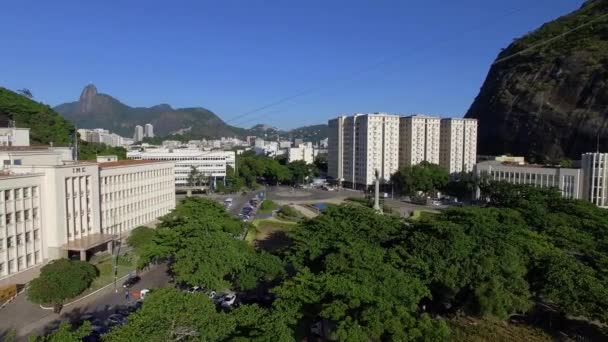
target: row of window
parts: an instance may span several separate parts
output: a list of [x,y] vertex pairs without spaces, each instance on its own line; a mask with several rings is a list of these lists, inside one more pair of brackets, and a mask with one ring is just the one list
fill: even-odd
[[173,187],[174,181],[172,180],[170,181],[161,182],[149,185],[140,186],[128,189],[111,192],[102,194],[101,198],[102,204],[107,203],[118,200],[126,199],[143,194],[147,194],[169,188]]
[[[36,229],[31,232],[20,233],[15,236],[9,236],[5,238],[7,239],[0,238],[0,250],[4,250],[6,248],[10,248],[23,245],[24,243],[28,243],[33,240],[37,241],[40,237],[39,229]],[[6,241],[6,246],[5,244]]]
[[23,256],[18,257],[15,266],[15,259],[9,260],[6,268],[4,262],[0,262],[0,275],[4,275],[5,273],[10,274],[14,273],[17,271],[25,269],[34,265],[40,262],[40,252],[36,250],[33,254],[31,253],[26,254],[25,259],[25,265]]
[[161,161],[172,161],[193,160],[214,161],[223,161],[227,159],[227,157],[204,157],[206,156],[198,157],[193,156],[173,157],[160,157],[146,156],[146,158],[138,157],[137,158],[138,159]]
[[172,169],[168,168],[167,169],[153,170],[137,172],[126,174],[121,175],[109,176],[102,177],[101,181],[103,185],[114,184],[129,182],[133,182],[139,180],[146,180],[157,177],[166,176],[172,175]]
[[119,207],[114,209],[104,210],[103,216],[107,219],[109,219],[117,215],[119,216],[131,213],[136,213],[143,209],[148,208],[161,203],[169,201],[173,202],[174,194],[170,193],[148,198],[145,200]]
[[4,214],[4,220],[2,220],[2,214],[0,214],[0,223],[3,222],[6,226],[15,222],[20,223],[24,221],[28,221],[33,218],[34,220],[38,219],[39,213],[38,207],[31,209],[19,210],[13,213],[8,213]]
[[18,200],[22,198],[26,199],[32,197],[37,197],[38,195],[38,188],[39,187],[35,186],[30,188],[28,187],[24,188],[20,188],[8,190],[4,190],[4,197],[5,201],[13,200]]

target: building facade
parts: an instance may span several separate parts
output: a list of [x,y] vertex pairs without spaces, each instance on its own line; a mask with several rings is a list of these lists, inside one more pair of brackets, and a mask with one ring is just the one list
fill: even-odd
[[193,166],[214,184],[219,180],[225,180],[227,166],[235,168],[235,151],[203,151],[196,149],[171,149],[159,148],[157,149],[148,149],[144,151],[132,151],[127,153],[127,159],[137,160],[170,161],[174,163],[174,182],[176,187],[184,187],[188,186],[188,177],[191,172]]
[[7,127],[5,128],[0,128],[0,146],[30,146],[29,136],[30,134],[30,128],[23,128]]
[[581,166],[585,176],[583,191],[586,199],[600,207],[608,207],[608,153],[586,153],[582,155],[581,162]]
[[144,136],[144,130],[142,126],[140,125],[136,125],[134,129],[134,135],[133,140],[136,142],[140,142],[143,140]]
[[345,116],[340,116],[336,118],[328,121],[328,177],[337,182],[342,182],[344,178],[343,173],[343,168],[344,142],[343,138],[344,132],[344,124]]
[[99,163],[101,215],[101,231],[107,234],[121,235],[138,226],[147,224],[168,213],[175,208],[175,191],[174,164],[170,162],[124,160]]
[[[541,187],[554,187],[560,190],[564,198],[573,199],[586,199],[583,190],[584,173],[582,169],[563,168],[555,167],[545,167],[537,165],[524,165],[512,163],[505,163],[498,161],[485,161],[477,164],[474,168],[474,173],[478,179],[483,179],[514,184],[523,184]],[[481,195],[478,190],[476,196],[478,199]]]
[[292,147],[287,149],[288,153],[288,162],[290,163],[296,161],[303,161],[308,164],[312,164],[314,161],[314,153],[312,146],[307,146],[303,144],[298,147]]
[[153,138],[154,136],[153,125],[149,123],[146,123],[144,127],[144,136],[149,138]]
[[451,174],[457,174],[463,172],[471,172],[476,164],[477,152],[477,119],[460,119],[450,118],[448,119],[441,119],[440,128],[441,126],[440,139],[440,153],[439,164]]
[[435,164],[439,164],[440,154],[440,118],[436,117],[420,115],[405,117],[401,117],[400,121],[399,164],[400,167],[406,167],[416,165],[424,161]]

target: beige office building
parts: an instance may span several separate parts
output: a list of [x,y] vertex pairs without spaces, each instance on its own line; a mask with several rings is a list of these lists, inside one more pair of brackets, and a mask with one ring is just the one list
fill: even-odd
[[451,174],[457,174],[463,172],[471,172],[476,164],[477,142],[477,120],[473,119],[463,119],[450,118],[446,119],[441,119],[441,136],[439,165],[446,169]]
[[416,165],[424,161],[435,164],[439,164],[440,152],[440,118],[436,117],[421,115],[413,115],[415,116],[401,117],[400,122],[399,163],[399,167],[404,167]]

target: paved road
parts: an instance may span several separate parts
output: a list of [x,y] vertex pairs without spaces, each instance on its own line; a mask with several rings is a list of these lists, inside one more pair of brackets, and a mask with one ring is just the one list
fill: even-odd
[[[75,304],[64,307],[60,315],[55,314],[50,310],[43,310],[38,306],[27,301],[25,294],[20,296],[6,307],[0,311],[0,341],[9,329],[15,329],[19,340],[25,341],[28,335],[42,335],[55,329],[63,321],[76,322],[81,315],[89,314],[102,320],[113,314],[118,307],[126,304],[124,291],[119,288],[117,294],[111,285],[110,287],[99,292]],[[141,281],[133,287],[132,291],[138,291],[144,288],[152,289],[165,286],[169,280],[166,265],[160,265],[141,275]]]

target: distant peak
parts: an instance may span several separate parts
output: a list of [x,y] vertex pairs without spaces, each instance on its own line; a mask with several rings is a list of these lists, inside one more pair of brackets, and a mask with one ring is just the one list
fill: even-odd
[[90,83],[83,90],[80,96],[79,102],[80,106],[80,111],[83,112],[89,112],[91,109],[93,100],[97,95],[98,94],[97,89],[94,84]]

